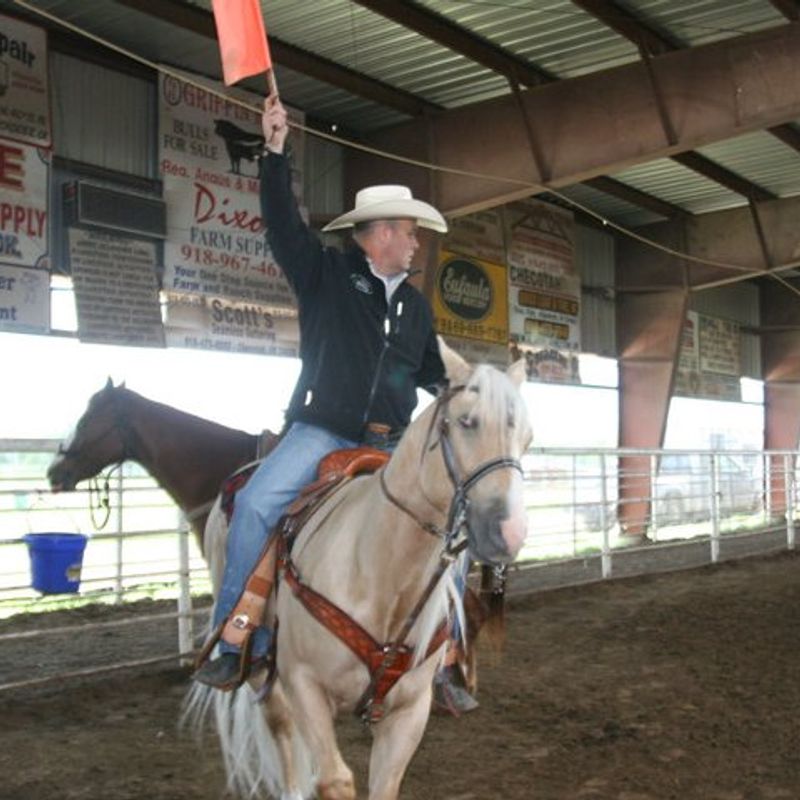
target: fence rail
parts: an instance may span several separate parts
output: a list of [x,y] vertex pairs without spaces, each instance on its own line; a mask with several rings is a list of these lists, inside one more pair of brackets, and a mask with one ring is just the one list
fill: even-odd
[[[704,451],[534,448],[523,459],[530,536],[508,578],[510,594],[641,573],[696,566],[725,559],[794,548],[797,495],[797,451]],[[186,658],[193,649],[197,618],[206,614],[192,608],[193,598],[209,593],[210,579],[195,538],[172,500],[136,464],[125,464],[107,476],[109,509],[89,509],[97,494],[85,484],[73,494],[51,494],[45,478],[46,468],[58,444],[52,440],[0,440],[0,619],[19,613],[57,610],[90,603],[120,604],[145,597],[174,598],[176,611],[165,616],[176,621],[177,649],[144,659],[98,665],[98,672],[153,661]],[[31,588],[25,534],[51,531],[88,533],[78,595],[42,595]],[[644,504],[646,537],[632,540],[620,525],[629,507]],[[50,677],[6,674],[0,667],[0,690],[46,682]],[[64,634],[63,625],[25,633],[29,638],[46,640]],[[94,625],[132,625],[140,621],[135,617],[101,622]],[[109,512],[105,527],[96,531],[97,511]],[[19,632],[3,633],[0,626],[0,642],[21,637]],[[152,623],[153,614],[141,616],[141,624]]]

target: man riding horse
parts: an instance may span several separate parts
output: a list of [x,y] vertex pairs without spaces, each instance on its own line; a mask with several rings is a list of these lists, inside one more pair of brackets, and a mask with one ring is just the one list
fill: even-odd
[[[266,144],[261,164],[261,207],[271,250],[295,292],[299,308],[302,368],[286,414],[286,429],[281,441],[236,495],[228,536],[225,569],[212,623],[220,636],[217,656],[201,665],[193,677],[200,682],[222,690],[235,689],[267,654],[272,633],[258,620],[250,620],[237,604],[254,583],[251,576],[280,517],[301,489],[315,479],[318,461],[334,450],[367,444],[390,450],[408,424],[417,400],[417,386],[435,393],[447,382],[427,300],[407,281],[411,260],[418,247],[418,226],[442,233],[448,230],[443,216],[429,204],[413,198],[408,188],[394,185],[371,186],[357,193],[355,208],[327,225],[325,231],[352,228],[355,247],[345,252],[323,246],[301,218],[292,190],[290,168],[284,149],[289,130],[286,111],[276,97],[267,99],[262,121]],[[477,704],[459,684],[457,667],[445,667],[437,678],[437,689],[458,712],[472,709]]]

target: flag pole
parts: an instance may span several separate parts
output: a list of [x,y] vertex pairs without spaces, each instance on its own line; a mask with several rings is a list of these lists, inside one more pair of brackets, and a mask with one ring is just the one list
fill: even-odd
[[266,76],[268,91],[268,96],[278,98],[279,95],[277,83],[275,76],[274,69],[270,67],[266,72]]

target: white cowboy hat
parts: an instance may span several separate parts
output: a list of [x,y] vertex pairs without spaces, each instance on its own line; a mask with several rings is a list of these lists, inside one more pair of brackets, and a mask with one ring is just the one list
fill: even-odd
[[413,198],[410,188],[399,185],[377,185],[364,188],[357,192],[354,209],[338,217],[324,227],[322,231],[332,231],[350,227],[360,222],[384,219],[410,218],[415,220],[419,226],[443,233],[447,232],[447,224],[440,212],[427,203]]

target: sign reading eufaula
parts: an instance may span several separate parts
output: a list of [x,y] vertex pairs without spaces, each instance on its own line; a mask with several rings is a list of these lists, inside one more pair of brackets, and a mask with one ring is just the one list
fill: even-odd
[[735,322],[688,311],[684,325],[678,367],[676,373],[674,394],[689,397],[737,401],[741,400],[740,326]]
[[0,263],[46,269],[50,267],[48,240],[48,192],[50,172],[50,151],[0,138]]
[[[269,250],[260,213],[258,171],[264,145],[259,109],[264,100],[251,94],[229,89],[224,91],[240,103],[218,96],[224,87],[193,75],[184,80],[161,73],[159,84],[159,160],[168,217],[168,234],[164,252],[164,291],[183,294],[199,294],[280,308],[295,308],[293,292]],[[301,187],[302,136],[293,132],[289,153],[296,192]],[[290,120],[302,123],[302,115],[290,109]]]
[[572,214],[553,205],[533,200],[510,205],[506,218],[508,226],[508,255],[509,329],[513,356],[526,355],[529,379],[568,382],[578,382],[577,355],[580,348],[579,314],[580,310],[580,279],[574,263],[574,224]]
[[0,331],[27,333],[46,333],[49,329],[49,311],[50,307],[49,290],[49,273],[41,270],[0,266]]
[[506,271],[502,265],[494,264],[480,259],[441,250],[436,274],[433,304],[436,330],[444,336],[472,339],[505,345],[508,337],[507,322],[507,305],[505,285]]
[[231,352],[296,357],[299,352],[299,328],[296,313],[290,309],[273,308],[254,303],[233,301],[229,299],[195,294],[180,294],[168,293],[167,298],[167,345],[172,346]]
[[71,228],[69,232],[70,262],[76,301],[79,340],[84,342],[148,346],[164,346],[164,336],[160,309],[156,271],[156,248],[153,242],[120,237],[108,234]]
[[0,136],[48,149],[51,145],[51,132],[48,78],[47,41],[45,30],[11,17],[0,15]]

